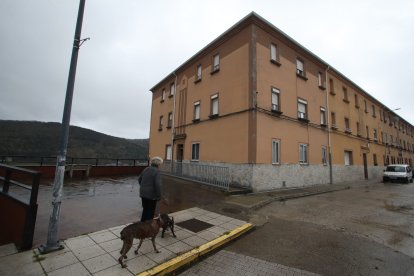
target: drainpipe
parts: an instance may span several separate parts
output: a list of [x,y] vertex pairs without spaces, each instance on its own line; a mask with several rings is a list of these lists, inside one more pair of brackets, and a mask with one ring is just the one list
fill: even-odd
[[175,119],[176,101],[176,94],[178,93],[177,84],[177,76],[175,72],[175,70],[172,74],[175,76],[174,87],[175,90],[173,96],[173,104],[172,121],[171,130],[172,128],[171,137],[171,174],[173,174],[174,154],[174,147],[175,129]]
[[328,154],[329,174],[329,178],[330,184],[333,184],[333,179],[332,164],[332,160],[331,141],[331,134],[330,119],[329,96],[329,88],[330,90],[328,79],[328,72],[330,69],[330,67],[329,64],[325,71],[325,81],[327,90],[326,91],[326,106],[327,110],[328,138]]

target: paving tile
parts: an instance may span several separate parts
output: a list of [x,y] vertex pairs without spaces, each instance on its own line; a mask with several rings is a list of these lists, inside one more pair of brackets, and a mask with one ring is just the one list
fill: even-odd
[[218,234],[219,236],[223,235],[223,234],[228,232],[228,230],[218,226],[217,226],[207,229],[211,232]]
[[[175,237],[165,235],[164,238],[158,237],[156,240],[157,247],[159,245],[163,247],[169,245],[178,241],[178,238],[173,238]],[[175,230],[176,236],[178,231],[176,231]]]
[[[135,248],[130,247],[132,248],[127,252],[127,259],[124,260],[130,260],[137,257],[141,255],[144,255],[140,253],[136,255],[134,252]],[[120,256],[120,254],[119,250],[116,250],[109,253],[113,258],[115,258],[117,261]]]
[[[149,252],[153,252],[154,250],[152,243],[153,242],[149,239],[145,239],[142,244],[139,250],[139,254],[145,254]],[[139,241],[138,239],[134,240],[136,241],[133,246],[135,251],[139,243]],[[160,248],[161,247],[157,246],[157,242],[156,244],[158,251]]]
[[115,239],[106,242],[100,243],[99,246],[103,248],[106,252],[111,252],[116,250],[120,251],[122,248],[123,243],[121,239]]
[[0,246],[0,257],[1,257],[17,253],[18,251],[14,244],[13,243],[9,243],[11,244],[8,244]]
[[237,226],[238,227],[243,225],[247,223],[247,222],[241,220],[235,219],[233,219],[228,222],[231,223]]
[[225,223],[220,225],[220,227],[221,227],[230,231],[235,229],[239,227],[231,223],[227,222]]
[[0,275],[44,275],[43,270],[39,262],[34,261],[33,257],[34,255],[33,251],[26,251],[21,253],[5,256],[1,258],[0,267]]
[[52,271],[47,274],[49,276],[58,276],[62,275],[67,276],[79,276],[90,275],[90,274],[84,266],[80,263],[76,263],[71,265]]
[[180,240],[185,239],[195,234],[195,233],[189,231],[189,230],[184,229],[182,230],[177,231],[175,232],[176,234],[177,239],[176,237],[176,239]]
[[198,236],[208,241],[211,241],[215,239],[220,236],[220,234],[212,232],[208,230],[207,230],[197,233],[197,237]]
[[129,271],[135,274],[137,274],[153,267],[157,265],[154,261],[144,255],[142,255],[137,258],[133,259],[129,262],[127,261],[126,263],[128,267],[127,268]]
[[207,243],[208,242],[204,239],[200,237],[196,236],[192,236],[188,238],[181,241],[183,242],[194,248],[195,247],[197,247],[203,244]]
[[45,257],[45,259],[40,262],[42,266],[47,273],[64,267],[70,265],[77,263],[78,261],[75,256],[72,252],[65,252],[65,253],[53,256],[41,255]]
[[66,246],[70,248],[72,250],[78,249],[79,248],[88,247],[96,244],[89,236],[85,235],[84,236],[74,237],[76,238],[71,238],[65,241]]
[[216,218],[222,215],[220,215],[220,214],[212,212],[206,212],[208,213],[203,214],[212,218]]
[[135,275],[126,268],[122,268],[120,264],[116,265],[106,269],[93,274],[93,275],[98,276],[128,276]]
[[110,231],[103,231],[105,232],[95,233],[89,234],[88,236],[92,238],[96,243],[100,243],[111,240],[119,238],[117,236]]
[[207,215],[202,215],[198,216],[195,218],[201,221],[208,222],[213,219],[213,218]]
[[82,248],[77,249],[73,250],[74,255],[80,260],[83,261],[97,256],[102,255],[106,253],[99,245],[93,245],[93,246]]
[[119,263],[109,254],[105,254],[83,261],[83,265],[92,273],[96,273],[97,272],[108,268],[117,264]]
[[228,220],[221,218],[223,217],[218,217],[216,218],[215,218],[209,221],[208,223],[215,225],[215,226],[220,225],[227,222]]
[[158,264],[160,264],[171,259],[177,255],[173,252],[165,248],[162,248],[160,253],[152,252],[146,254],[145,256],[146,256]]
[[193,215],[188,213],[185,213],[178,216],[175,216],[174,219],[175,223],[176,223],[188,220],[194,218],[194,216]]
[[187,244],[180,241],[173,244],[169,245],[165,247],[166,249],[173,252],[177,254],[181,254],[186,252],[194,248],[192,247]]
[[122,226],[115,227],[108,229],[110,231],[116,236],[119,238],[120,237],[120,233],[125,226],[126,225],[122,225]]

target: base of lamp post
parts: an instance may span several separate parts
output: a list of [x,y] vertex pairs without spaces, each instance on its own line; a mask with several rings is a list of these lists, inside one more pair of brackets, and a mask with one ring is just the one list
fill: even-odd
[[40,254],[45,254],[60,250],[64,249],[64,246],[58,241],[56,245],[51,246],[47,245],[40,245],[38,248]]

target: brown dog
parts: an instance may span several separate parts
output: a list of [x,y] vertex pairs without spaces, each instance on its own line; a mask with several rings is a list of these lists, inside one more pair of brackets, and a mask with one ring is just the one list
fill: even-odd
[[174,232],[174,218],[169,216],[166,214],[161,214],[160,216],[163,222],[162,228],[162,232],[161,237],[164,238],[164,234],[167,229],[169,228],[171,231],[173,235],[173,237],[177,237],[176,236]]
[[155,252],[159,253],[160,252],[156,247],[155,242],[155,238],[163,224],[164,224],[162,219],[160,216],[155,219],[143,222],[139,222],[133,223],[125,227],[120,233],[120,237],[123,242],[122,248],[120,252],[121,256],[118,260],[123,268],[128,266],[121,261],[127,258],[126,254],[127,254],[133,244],[133,238],[141,239],[137,248],[134,252],[137,256],[138,251],[141,246],[144,239],[147,238],[151,238],[152,242]]

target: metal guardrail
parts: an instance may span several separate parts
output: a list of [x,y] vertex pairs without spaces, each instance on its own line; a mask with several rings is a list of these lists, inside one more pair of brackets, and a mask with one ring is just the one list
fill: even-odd
[[[68,156],[66,159],[68,164],[87,164],[95,166],[133,166],[148,165],[148,160],[144,158],[140,159],[112,158],[104,158],[82,157],[72,157]],[[39,166],[47,166],[56,165],[57,156],[35,156],[13,155],[0,155],[0,163],[12,165]]]
[[228,167],[216,165],[204,164],[196,163],[180,162],[174,161],[173,166],[171,172],[171,161],[165,161],[160,168],[161,172],[170,173],[174,175],[199,181],[211,186],[217,187],[222,189],[229,190],[230,182],[230,171]]

